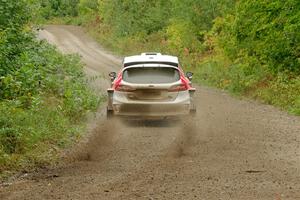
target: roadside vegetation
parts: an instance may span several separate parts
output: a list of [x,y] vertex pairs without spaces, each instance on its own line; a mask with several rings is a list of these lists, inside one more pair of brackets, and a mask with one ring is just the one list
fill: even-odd
[[[15,1],[0,0],[0,174],[6,174],[10,171],[19,170],[27,170],[37,166],[43,166],[55,162],[59,153],[61,148],[65,147],[70,144],[78,138],[84,128],[84,120],[87,113],[96,109],[100,99],[89,88],[87,80],[83,72],[79,57],[75,55],[63,55],[54,47],[43,41],[39,41],[31,27],[33,26],[32,20],[37,16],[38,3],[34,1],[21,0]],[[35,13],[34,17],[31,13]]]
[[300,115],[300,29],[300,3],[296,0],[260,0],[256,1],[248,0],[241,1],[229,0],[135,0],[130,1],[88,0],[81,0],[76,3],[77,15],[70,15],[58,18],[50,18],[53,23],[64,23],[84,26],[87,30],[105,46],[122,55],[134,54],[144,51],[159,51],[180,56],[184,68],[192,70],[195,74],[194,81],[202,84],[224,89],[235,95],[253,98],[268,104],[272,104],[293,114]]

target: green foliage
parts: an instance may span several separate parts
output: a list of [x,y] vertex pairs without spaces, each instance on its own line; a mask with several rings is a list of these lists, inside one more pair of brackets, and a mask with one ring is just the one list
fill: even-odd
[[0,157],[0,172],[7,170],[30,167],[36,165],[43,165],[50,162],[58,152],[58,148],[64,147],[71,143],[72,139],[76,139],[83,127],[81,124],[72,124],[69,119],[65,117],[61,109],[63,105],[60,100],[54,97],[47,97],[48,99],[39,100],[41,103],[30,109],[23,109],[18,106],[18,102],[11,101],[9,102],[1,102],[0,107]]
[[206,31],[210,30],[213,24],[213,20],[217,17],[226,14],[231,11],[234,6],[235,2],[234,0],[221,0],[223,1],[217,0],[184,0],[186,1],[178,0],[170,0],[172,9],[171,11],[173,19],[186,21],[193,25],[197,30],[195,32],[199,34],[202,31]]
[[[296,0],[291,0],[283,1],[279,0],[273,1],[265,0],[255,1],[247,0],[237,3],[235,15],[228,15],[225,19],[220,19],[217,21],[215,29],[218,34],[219,45],[223,48],[225,53],[233,60],[237,59],[241,59],[246,56],[256,60],[261,65],[265,65],[274,73],[287,70],[299,73],[300,71],[300,63],[299,59],[300,51],[299,47],[300,37],[300,3]],[[242,62],[248,63],[247,59]]]
[[78,7],[79,11],[79,12],[81,15],[85,15],[90,13],[92,12],[96,12],[98,9],[98,1],[94,0],[80,0]]
[[113,29],[115,34],[119,36],[124,36],[133,35],[137,33],[142,32],[148,34],[157,31],[161,29],[166,25],[167,21],[163,19],[168,19],[170,11],[169,10],[169,1],[161,0],[138,0],[124,1],[120,1],[112,0],[114,1],[104,0],[100,0],[99,3],[100,16],[102,17],[105,23],[110,25]]
[[[119,37],[134,36],[134,35],[143,33],[147,36],[153,33],[167,30],[169,25],[175,27],[177,23],[188,24],[183,31],[182,35],[187,32],[192,35],[190,39],[201,40],[203,35],[202,32],[210,29],[214,18],[223,14],[232,8],[234,4],[234,0],[213,1],[209,0],[189,0],[185,1],[173,0],[150,0],[119,1],[99,0],[99,13],[103,20],[103,23],[112,28],[112,33]],[[190,31],[191,28],[194,32]]]
[[202,81],[204,77],[212,85],[226,89],[236,94],[241,94],[250,96],[285,109],[295,114],[299,114],[299,103],[300,93],[299,86],[300,64],[299,56],[300,54],[299,44],[300,40],[300,5],[299,1],[290,0],[286,1],[270,1],[266,0],[254,1],[247,0],[238,2],[234,13],[230,13],[224,17],[216,19],[214,26],[208,35],[213,42],[210,46],[214,50],[217,57],[226,57],[230,59],[226,63],[218,58],[216,63],[210,58],[208,62],[210,67],[204,66],[197,70]]
[[23,27],[23,25],[27,23],[30,17],[29,10],[27,6],[26,5],[26,0],[11,1],[7,0],[0,0],[0,30],[3,30],[9,28],[13,30],[17,30]]
[[268,87],[264,87],[259,91],[257,91],[253,94],[257,97],[258,97],[268,104],[271,104],[284,108],[294,114],[300,115],[300,77],[290,73],[280,73],[274,78],[270,81],[268,83]]
[[79,11],[79,7],[78,9],[79,4],[79,0],[39,0],[41,1],[37,1],[37,2],[39,6],[40,13],[45,19],[49,19],[53,17],[63,17],[70,16],[74,17],[78,15]]
[[82,122],[87,112],[95,110],[100,100],[89,87],[87,80],[83,72],[79,57],[74,55],[63,55],[56,50],[56,48],[43,41],[38,41],[27,25],[30,15],[27,15],[31,9],[35,9],[36,1],[31,4],[26,4],[25,0],[15,1],[9,1],[1,0],[1,4],[0,9],[4,4],[7,9],[0,11],[0,111],[0,171],[14,169],[23,168],[27,166],[37,165],[48,163],[54,156],[58,152],[58,148],[64,146],[77,136],[82,128]]
[[199,52],[201,51],[202,43],[198,40],[196,35],[194,34],[196,31],[193,25],[186,21],[173,20],[170,24],[166,29],[166,35],[168,46],[168,48],[172,50],[176,50],[176,53],[181,52],[185,52],[183,51],[188,48],[189,52]]
[[195,71],[195,81],[228,90],[233,94],[249,96],[280,107],[297,114],[299,110],[300,93],[298,89],[300,66],[299,52],[300,30],[300,2],[295,0],[279,1],[261,0],[257,1],[245,0],[246,1],[224,0],[220,1],[214,0],[190,0],[182,1],[178,0],[156,1],[116,1],[100,0],[98,5],[100,18],[96,17],[83,23],[101,43],[118,52],[125,55],[147,51],[158,51],[177,55],[181,57],[181,62],[186,69]]
[[91,90],[82,71],[82,66],[79,62],[79,58],[74,56],[64,56],[57,52],[55,48],[50,46],[44,42],[33,41],[38,48],[28,52],[23,52],[25,56],[21,56],[18,61],[22,66],[17,70],[13,71],[2,78],[1,91],[2,100],[0,106],[1,117],[0,122],[0,170],[13,168],[25,167],[34,163],[30,162],[24,165],[21,163],[25,160],[32,159],[38,159],[38,164],[43,164],[46,160],[39,160],[45,158],[41,155],[49,153],[50,150],[58,145],[68,143],[72,137],[78,135],[81,130],[81,122],[86,113],[91,110],[95,110],[99,102],[99,100]]
[[271,104],[284,109],[296,115],[300,115],[300,77],[290,72],[285,72],[277,73],[276,76],[261,67],[251,67],[255,64],[232,64],[226,57],[219,55],[207,59],[200,64],[200,66],[195,69],[195,80],[200,83],[216,87],[227,90],[236,95],[245,95],[257,99],[266,103]]

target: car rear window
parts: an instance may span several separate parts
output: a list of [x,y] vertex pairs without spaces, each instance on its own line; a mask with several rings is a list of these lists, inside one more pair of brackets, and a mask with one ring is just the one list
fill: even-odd
[[170,83],[178,81],[180,79],[180,75],[178,70],[174,68],[170,67],[137,67],[133,68],[129,68],[123,71],[123,80],[130,83],[137,83],[141,84],[158,83],[156,84],[163,83]]

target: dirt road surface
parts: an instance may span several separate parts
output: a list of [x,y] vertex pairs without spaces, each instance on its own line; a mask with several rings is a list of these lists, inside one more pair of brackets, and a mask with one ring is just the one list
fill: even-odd
[[[262,105],[258,103],[235,99],[220,91],[198,86],[196,98],[198,112],[196,118],[174,123],[170,122],[144,123],[126,123],[118,121],[107,121],[103,112],[99,112],[99,116],[93,124],[90,132],[82,143],[76,146],[58,166],[20,177],[10,183],[3,184],[0,188],[0,199],[131,199],[242,199],[250,199],[290,200],[300,199],[300,118],[288,115],[270,106]],[[80,28],[71,26],[47,26],[39,35],[56,45],[65,53],[79,53],[86,66],[85,70],[88,75],[97,77],[97,81],[93,84],[100,92],[108,86],[107,75],[108,71],[116,71],[120,66],[121,59],[106,52],[95,42],[86,35]]]

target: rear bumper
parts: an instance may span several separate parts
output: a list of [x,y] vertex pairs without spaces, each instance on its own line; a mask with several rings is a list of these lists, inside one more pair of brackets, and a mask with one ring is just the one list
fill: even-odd
[[188,91],[184,92],[180,92],[175,100],[171,101],[164,102],[152,101],[131,101],[126,98],[122,95],[118,95],[118,93],[114,93],[112,100],[112,109],[115,115],[121,116],[149,118],[169,118],[186,115],[190,114],[191,106],[191,100],[190,95]]
[[190,106],[189,104],[179,105],[159,104],[114,104],[113,107],[114,115],[125,116],[129,116],[134,117],[134,116],[154,118],[158,118],[171,117],[183,115],[188,115],[190,111]]

